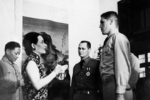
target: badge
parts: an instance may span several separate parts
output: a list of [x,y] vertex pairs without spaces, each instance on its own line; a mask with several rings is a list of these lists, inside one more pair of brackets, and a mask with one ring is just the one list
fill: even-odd
[[87,67],[87,71],[90,71],[90,67]]
[[86,75],[89,76],[90,76],[90,72],[87,72]]

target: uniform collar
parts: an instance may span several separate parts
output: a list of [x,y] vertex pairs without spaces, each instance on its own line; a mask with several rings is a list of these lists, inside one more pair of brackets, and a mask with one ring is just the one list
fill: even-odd
[[108,38],[109,38],[113,35],[118,33],[113,33],[109,35],[108,34]]
[[86,63],[90,60],[90,57],[86,57],[88,58],[81,60]]

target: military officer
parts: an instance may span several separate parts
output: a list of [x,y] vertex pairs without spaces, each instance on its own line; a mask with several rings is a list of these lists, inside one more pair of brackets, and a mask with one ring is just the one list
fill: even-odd
[[101,83],[100,85],[101,80],[99,72],[99,63],[101,62],[95,59],[90,58],[89,55],[91,48],[91,43],[88,41],[81,41],[78,48],[78,52],[80,57],[81,57],[81,61],[74,66],[73,73],[71,88],[70,93],[70,100],[102,100],[100,99],[101,97]]
[[103,13],[101,16],[100,24],[100,28],[102,32],[103,35],[107,35],[107,38],[105,39],[101,55],[100,72],[101,72],[102,80],[103,99],[104,100],[132,100],[132,91],[128,83],[131,73],[130,54],[130,44],[126,36],[123,34],[119,32],[118,15],[116,12],[112,11],[110,11]]

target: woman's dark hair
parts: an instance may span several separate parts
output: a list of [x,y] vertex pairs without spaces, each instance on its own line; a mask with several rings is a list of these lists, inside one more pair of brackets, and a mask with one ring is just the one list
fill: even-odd
[[50,35],[49,35],[45,32],[40,32],[40,33],[44,40],[44,43],[47,44],[47,49],[46,54],[47,56],[50,52],[51,54],[52,48],[52,39]]
[[54,55],[55,59],[58,59],[58,57],[56,53],[57,51],[55,49],[54,45],[53,45],[51,36],[45,32],[40,32],[40,33],[44,40],[44,42],[47,46],[46,54],[42,54],[43,59],[47,60],[45,59],[50,56],[47,55]]
[[33,49],[31,45],[32,43],[37,44],[38,40],[38,37],[40,34],[36,32],[31,32],[27,33],[24,37],[23,41],[23,45],[25,49],[26,54],[29,55],[32,53]]

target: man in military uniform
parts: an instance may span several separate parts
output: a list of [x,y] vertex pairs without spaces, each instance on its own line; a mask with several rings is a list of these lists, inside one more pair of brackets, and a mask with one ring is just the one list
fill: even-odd
[[101,63],[97,60],[90,58],[89,55],[91,48],[91,43],[88,41],[81,41],[78,48],[78,52],[80,57],[81,57],[81,61],[74,66],[73,73],[71,88],[70,93],[70,100],[101,100],[101,83],[99,71],[99,63]]
[[[105,41],[103,47],[102,51],[101,56],[100,70],[102,78],[103,99],[104,100],[132,100],[132,95],[127,95],[132,93],[131,88],[130,88],[128,83],[131,73],[130,54],[130,44],[126,36],[119,32],[118,17],[117,13],[113,11],[109,11],[104,13],[101,15],[100,27],[103,35],[107,35],[108,36]],[[124,98],[127,97],[129,98]]]
[[5,50],[4,48],[5,53],[1,60],[0,61],[0,100],[23,100],[22,93],[22,87],[24,84],[24,80],[23,82],[22,76],[17,65],[14,63],[18,58],[20,54],[20,44],[14,41],[12,41],[8,42],[5,46]]

